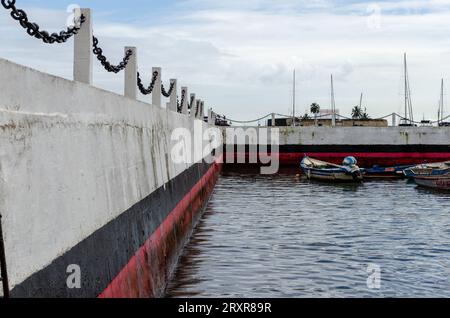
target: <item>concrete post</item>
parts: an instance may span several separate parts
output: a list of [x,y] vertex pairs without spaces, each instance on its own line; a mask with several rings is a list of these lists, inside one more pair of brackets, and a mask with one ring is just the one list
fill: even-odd
[[152,96],[152,105],[159,107],[161,107],[161,95],[162,73],[162,69],[159,67],[156,67],[152,68],[152,75],[155,71],[158,72],[158,76],[156,80],[155,85],[153,89]]
[[93,81],[93,37],[92,24],[91,9],[81,8],[81,14],[85,16],[85,21],[78,32],[74,37],[74,67],[73,71],[74,77],[74,81],[76,81],[92,85]]
[[133,99],[137,99],[137,51],[136,47],[125,47],[125,54],[129,49],[133,52],[127,65],[125,69],[125,78],[124,93],[125,97],[127,97]]
[[196,94],[190,94],[190,100],[188,101],[193,101],[191,106],[190,113],[190,117],[195,118],[196,104]]
[[394,112],[392,115],[392,125],[393,127],[397,126],[396,119],[396,115]]
[[209,108],[208,111],[208,124],[212,124],[210,125],[214,124],[213,119],[213,113],[212,108]]
[[169,111],[170,110],[174,112],[177,112],[177,79],[171,79],[170,81],[171,85],[174,84],[173,91],[170,97],[169,107]]
[[182,97],[183,95],[185,96],[184,99],[182,106],[182,110],[181,113],[186,115],[187,113],[188,115],[188,105],[189,101],[188,88],[186,87],[182,87],[181,89],[182,93]]
[[275,113],[272,113],[272,114],[271,118],[272,116],[271,121],[271,126],[273,126],[274,128],[275,124]]

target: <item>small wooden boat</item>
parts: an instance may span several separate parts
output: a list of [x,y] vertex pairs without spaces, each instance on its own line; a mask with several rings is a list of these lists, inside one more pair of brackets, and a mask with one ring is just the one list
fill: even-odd
[[418,176],[442,176],[447,174],[450,173],[450,161],[446,162],[427,164],[423,164],[412,167],[404,170],[404,173],[406,177],[412,179]]
[[363,170],[364,174],[364,178],[404,178],[405,176],[403,171],[412,167],[414,167],[410,165],[409,165],[404,166],[385,167],[377,166],[373,166],[372,168],[366,169]]
[[450,191],[450,174],[446,174],[448,175],[440,176],[416,176],[414,179],[416,183],[420,186],[446,191]]
[[337,165],[330,163],[322,161],[305,156],[301,163],[301,167],[304,173],[308,179],[315,179],[324,181],[341,182],[361,182],[363,179],[363,175],[362,170],[357,165],[357,160],[353,157],[349,157],[345,158],[342,166]]

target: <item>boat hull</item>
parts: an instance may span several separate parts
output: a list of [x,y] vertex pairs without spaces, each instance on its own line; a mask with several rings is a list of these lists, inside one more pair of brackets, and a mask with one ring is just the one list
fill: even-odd
[[416,183],[420,186],[430,188],[446,191],[450,191],[450,176],[446,176],[448,177],[415,177],[414,179]]
[[303,171],[306,176],[309,180],[315,180],[333,182],[360,182],[364,179],[363,178],[362,176],[355,176],[341,172],[326,173],[319,171],[314,170],[316,169],[303,169]]
[[340,166],[307,157],[304,157],[300,165],[301,169],[309,180],[313,179],[322,181],[337,182],[361,182],[363,179],[363,175],[362,171],[356,164],[356,160],[353,158],[355,165],[351,167]]

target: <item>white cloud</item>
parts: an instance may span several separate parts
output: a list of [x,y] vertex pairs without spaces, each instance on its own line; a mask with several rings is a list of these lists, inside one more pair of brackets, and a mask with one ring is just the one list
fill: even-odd
[[[127,44],[139,47],[139,61],[141,72],[149,78],[151,66],[162,66],[164,80],[175,77],[192,89],[218,111],[233,117],[246,119],[272,112],[287,112],[290,107],[292,68],[297,68],[300,112],[307,108],[310,103],[317,101],[327,108],[329,103],[329,78],[331,73],[335,74],[336,97],[341,113],[349,113],[352,106],[358,102],[359,94],[364,91],[369,113],[375,116],[401,110],[400,86],[402,55],[405,50],[409,53],[411,79],[417,116],[422,118],[422,112],[434,116],[436,112],[440,77],[450,74],[450,41],[447,36],[450,31],[450,1],[439,0],[381,2],[381,8],[389,13],[382,15],[379,29],[367,28],[367,3],[337,5],[330,1],[287,1],[253,0],[244,2],[232,0],[223,1],[189,0],[182,1],[172,15],[163,17],[160,25],[121,24],[101,19],[94,21],[95,30],[106,53],[112,61],[119,61]],[[30,38],[3,11],[0,15],[0,35],[3,44],[0,50],[0,56],[58,75],[71,78],[72,44],[50,47]],[[44,27],[57,29],[64,24],[66,15],[63,11],[32,10],[33,19],[51,23]],[[97,64],[95,75],[96,85],[119,92],[122,90],[122,76],[106,74]],[[400,9],[415,9],[407,14],[394,12]],[[427,10],[428,14],[417,14],[421,10]]]

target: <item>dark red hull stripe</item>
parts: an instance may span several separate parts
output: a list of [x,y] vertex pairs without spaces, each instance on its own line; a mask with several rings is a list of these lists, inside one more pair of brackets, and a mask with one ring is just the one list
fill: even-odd
[[[186,204],[186,196],[198,201],[193,205],[200,206],[206,198],[205,195],[192,198],[192,192],[210,171],[217,171],[217,164],[210,165],[204,162],[195,164],[141,201],[98,230],[58,258],[45,268],[33,274],[23,282],[12,289],[11,297],[51,297],[90,298],[97,297],[108,288],[113,280],[120,274],[134,256],[155,232],[167,230],[164,225],[174,222],[172,214],[175,209],[177,214],[183,213],[178,207],[180,203]],[[70,264],[78,264],[81,268],[81,289],[69,289],[66,284],[67,276],[66,270]],[[173,249],[170,245],[166,245],[163,254]],[[193,219],[186,218],[182,220],[190,224]],[[162,284],[155,281],[154,286],[161,288]],[[215,180],[211,179],[209,183],[213,188]],[[157,260],[160,266],[164,266],[164,261]],[[156,277],[164,282],[165,277]],[[161,291],[154,290],[155,296]],[[192,216],[196,211],[189,211]],[[162,267],[159,271],[167,270]],[[146,294],[152,294],[148,290]],[[167,221],[168,217],[172,221]]]
[[[370,145],[344,145],[346,144],[338,145],[280,145],[277,151],[284,154],[291,153],[445,153],[450,154],[450,140],[448,145]],[[250,145],[240,146],[234,146],[235,152],[239,152],[243,151],[245,146],[245,152],[250,152]],[[269,146],[267,151],[271,152],[271,147]],[[266,151],[265,146],[260,150]],[[229,146],[225,146],[224,151],[226,154],[226,148]]]
[[102,298],[137,298],[160,297],[164,295],[165,288],[176,266],[178,258],[187,239],[191,234],[194,226],[200,217],[207,199],[213,191],[218,174],[220,170],[220,164],[214,165],[179,203],[171,213],[169,214],[161,225],[135,254],[128,263],[99,297]]
[[[450,161],[450,153],[361,153],[357,152],[339,153],[318,153],[308,152],[307,155],[313,158],[337,164],[341,164],[343,160],[346,156],[354,156],[357,160],[359,166],[369,168],[375,165],[386,166],[411,165],[420,164],[426,162],[430,163],[435,162]],[[298,166],[306,153],[278,153],[278,159],[281,166]],[[249,163],[250,153],[239,153],[235,155],[235,163],[243,163],[242,161]],[[272,157],[274,154],[270,154]]]

